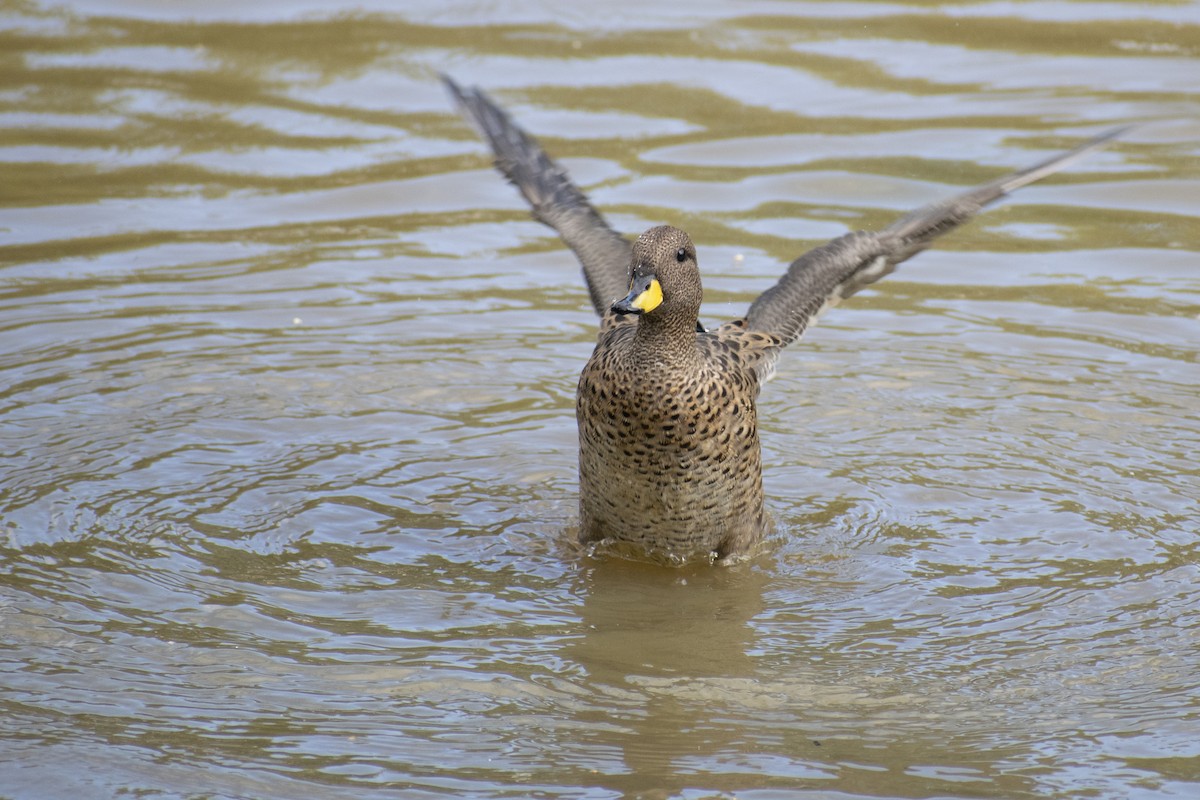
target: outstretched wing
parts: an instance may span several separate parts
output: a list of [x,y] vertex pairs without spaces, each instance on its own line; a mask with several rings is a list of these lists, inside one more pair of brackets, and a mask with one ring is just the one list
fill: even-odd
[[775,334],[785,346],[796,340],[824,310],[895,270],[899,264],[929,246],[936,238],[969,220],[984,207],[1009,193],[1058,171],[1124,132],[1127,128],[1120,128],[1100,135],[1071,150],[999,179],[976,187],[947,200],[924,207],[905,216],[878,233],[852,232],[812,250],[794,261],[779,282],[758,297],[751,306],[745,319],[748,329]]
[[627,294],[632,247],[628,240],[611,228],[570,179],[565,170],[547,155],[536,141],[518,126],[480,89],[462,87],[444,74],[441,78],[465,116],[475,124],[494,152],[496,167],[516,186],[532,208],[533,216],[556,231],[581,262],[590,297],[595,310],[603,317],[608,313],[613,302]]

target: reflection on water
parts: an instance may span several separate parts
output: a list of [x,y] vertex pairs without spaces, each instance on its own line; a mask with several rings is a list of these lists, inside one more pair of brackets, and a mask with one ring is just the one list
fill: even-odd
[[[0,793],[6,796],[701,797],[1189,797],[1200,783],[1200,579],[1198,352],[1196,6],[1122,3],[929,4],[613,4],[598,21],[570,6],[241,6],[219,3],[182,12],[134,2],[79,2],[70,7],[10,3],[0,14],[0,370],[0,549]],[[582,555],[571,543],[575,498],[574,382],[596,330],[573,260],[527,213],[437,85],[437,70],[489,88],[558,155],[623,231],[670,221],[699,242],[709,323],[738,315],[800,249],[852,228],[881,226],[905,211],[1129,121],[1146,123],[1108,150],[1019,195],[838,309],[786,357],[761,402],[768,497],[779,526],[759,558],[733,569],[671,569]]]

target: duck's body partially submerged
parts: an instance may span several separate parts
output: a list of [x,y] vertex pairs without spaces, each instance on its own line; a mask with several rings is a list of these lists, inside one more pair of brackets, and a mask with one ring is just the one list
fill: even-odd
[[894,270],[896,266],[1003,195],[1054,172],[1117,135],[1115,130],[1050,160],[907,215],[880,233],[851,232],[794,260],[783,277],[752,304],[745,318],[706,332],[697,325],[702,293],[694,246],[685,232],[667,225],[650,229],[632,245],[609,227],[560,168],[482,92],[462,88],[444,78],[454,97],[492,145],[498,167],[528,199],[535,217],[554,228],[578,256],[602,327],[595,351],[580,376],[577,398],[579,439],[581,540],[612,539],[680,559],[701,555],[730,559],[748,553],[761,539],[768,524],[764,506],[756,401],[760,386],[769,377],[781,349],[797,339],[822,310]]
[[722,556],[744,552],[760,539],[767,523],[763,505],[760,446],[757,429],[756,400],[760,384],[759,369],[768,367],[779,340],[732,324],[710,333],[696,331],[702,289],[693,245],[685,232],[664,225],[644,233],[635,243],[633,289],[627,298],[616,305],[617,312],[641,313],[640,320],[614,318],[602,333],[578,383],[577,405],[580,447],[581,536],[588,541],[612,538],[677,555],[714,552]]

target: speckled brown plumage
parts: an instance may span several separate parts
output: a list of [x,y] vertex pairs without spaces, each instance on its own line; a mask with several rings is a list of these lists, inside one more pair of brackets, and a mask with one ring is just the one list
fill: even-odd
[[769,353],[780,345],[778,338],[732,325],[709,334],[695,330],[701,299],[701,284],[692,242],[684,231],[665,226],[654,228],[639,237],[632,250],[636,270],[655,276],[662,286],[663,303],[636,322],[626,317],[607,327],[579,379],[577,397],[579,440],[581,536],[588,542],[611,537],[676,556],[714,552],[722,556],[744,552],[761,537],[767,524],[763,503],[760,447],[757,429],[756,400],[760,382],[758,368],[770,362]]
[[752,304],[745,317],[706,333],[697,323],[703,293],[694,245],[686,233],[670,226],[653,227],[632,244],[611,229],[559,166],[484,94],[443,78],[455,99],[495,150],[497,167],[515,184],[532,207],[534,216],[559,232],[581,262],[594,307],[603,319],[597,345],[580,377],[577,395],[580,484],[580,538],[586,542],[613,539],[680,560],[702,554],[728,560],[748,554],[767,529],[756,405],[759,388],[772,374],[780,349],[799,338],[820,312],[878,279],[1001,196],[1059,170],[1122,132],[1113,130],[1057,157],[911,213],[879,233],[852,232],[806,253],[792,263],[783,277]]

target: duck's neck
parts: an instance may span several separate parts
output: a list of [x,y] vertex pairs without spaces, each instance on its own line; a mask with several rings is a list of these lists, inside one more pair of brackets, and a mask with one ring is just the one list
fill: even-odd
[[696,316],[688,314],[657,315],[650,314],[639,317],[637,331],[635,337],[635,346],[649,355],[676,361],[693,359],[697,357],[696,333]]

